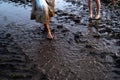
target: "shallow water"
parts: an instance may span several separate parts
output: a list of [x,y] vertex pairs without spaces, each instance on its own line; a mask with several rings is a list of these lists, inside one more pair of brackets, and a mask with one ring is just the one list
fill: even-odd
[[24,5],[20,5],[17,3],[11,3],[13,2],[10,3],[6,2],[2,2],[0,5],[0,13],[1,11],[0,18],[1,24],[15,23],[29,25],[29,23],[33,24],[33,23],[30,19],[30,17],[31,7],[27,6],[24,7]]
[[[1,24],[12,23],[17,23],[23,25],[21,24],[28,26],[28,27],[33,24],[35,24],[35,22],[31,21],[30,18],[31,8],[32,10],[31,4],[26,5],[22,3],[18,2],[16,3],[15,4],[13,0],[13,2],[8,0],[4,2],[4,0],[2,1],[0,1],[0,12],[1,12],[0,16],[0,20]],[[56,0],[55,3],[56,7],[55,5],[55,9],[58,9],[63,10],[67,8],[68,6],[72,6],[71,3],[67,3],[63,0]]]

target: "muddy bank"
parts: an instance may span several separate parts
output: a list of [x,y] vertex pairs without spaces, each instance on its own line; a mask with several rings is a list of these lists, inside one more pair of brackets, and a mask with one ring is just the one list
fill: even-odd
[[[0,80],[49,80],[47,75],[44,71],[43,69],[38,69],[34,63],[29,59],[18,45],[18,44],[13,41],[14,38],[12,37],[10,33],[8,33],[4,30],[0,30]],[[1,25],[0,27],[2,27]]]
[[[24,53],[32,62],[33,63],[37,65],[37,68],[43,69],[46,73],[50,80],[119,80],[120,78],[120,73],[120,67],[119,63],[120,59],[119,54],[120,56],[120,47],[119,43],[120,31],[119,24],[120,24],[119,20],[120,18],[118,15],[119,12],[117,13],[113,12],[118,10],[111,11],[107,9],[102,8],[102,19],[98,21],[89,21],[88,18],[88,10],[87,6],[86,1],[82,1],[76,0],[78,1],[68,0],[67,1],[62,0],[60,1],[56,0],[56,3],[62,4],[62,1],[65,3],[64,8],[59,5],[56,5],[56,8],[55,17],[53,17],[50,24],[52,32],[55,38],[51,41],[47,40],[46,37],[43,25],[30,20],[30,13],[31,9],[30,5],[25,7],[20,5],[14,6],[14,3],[6,3],[1,4],[0,9],[1,12],[0,17],[1,17],[0,22],[1,25],[0,30],[9,33],[7,36],[12,36],[13,38],[13,42],[17,43],[17,46],[21,49],[18,54]],[[7,8],[11,9],[6,12],[2,11],[6,8]],[[34,75],[34,71],[30,73]],[[8,45],[12,47],[12,44]],[[8,13],[12,13],[13,14],[8,14]],[[42,70],[38,70],[36,71],[40,71]],[[29,79],[32,77],[28,77]],[[7,42],[10,43],[12,42]],[[12,51],[14,50],[13,48]]]

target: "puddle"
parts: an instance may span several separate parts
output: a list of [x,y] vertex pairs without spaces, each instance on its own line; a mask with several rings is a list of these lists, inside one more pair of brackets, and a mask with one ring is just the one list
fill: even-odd
[[29,26],[30,22],[32,25],[33,23],[30,19],[30,17],[31,7],[28,6],[24,7],[24,5],[20,5],[15,3],[10,2],[12,3],[4,2],[2,2],[0,5],[0,13],[1,11],[0,16],[0,21],[1,23],[0,24],[17,23],[20,24],[24,24]]

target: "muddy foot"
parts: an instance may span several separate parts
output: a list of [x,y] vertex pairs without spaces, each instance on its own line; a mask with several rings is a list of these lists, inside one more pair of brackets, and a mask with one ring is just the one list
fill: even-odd
[[101,18],[101,16],[100,15],[96,15],[94,19],[96,20],[100,20]]
[[47,39],[52,40],[54,38],[50,32],[47,36]]

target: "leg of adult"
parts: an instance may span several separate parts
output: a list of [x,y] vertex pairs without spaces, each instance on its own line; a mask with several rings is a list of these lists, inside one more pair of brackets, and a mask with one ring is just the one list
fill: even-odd
[[89,0],[88,4],[89,8],[89,18],[92,18],[93,16],[92,5],[92,0]]
[[99,19],[101,17],[100,13],[101,5],[101,1],[100,0],[96,0],[97,11],[97,15],[96,15],[95,19]]
[[47,30],[47,38],[49,39],[53,39],[53,37],[50,29],[50,25],[49,25],[51,17],[55,16],[54,15],[54,1],[56,0],[44,0],[47,2],[48,6],[48,8],[46,8],[46,21],[44,25],[46,30]]
[[50,18],[49,14],[46,14],[47,21],[46,21],[44,25],[45,27],[46,30],[47,28],[47,38],[49,39],[53,39],[53,36],[52,36],[49,24],[50,22]]
[[50,27],[48,22],[47,22],[44,24],[45,28],[46,30],[47,28],[47,38],[49,39],[53,39],[53,37],[51,33]]

